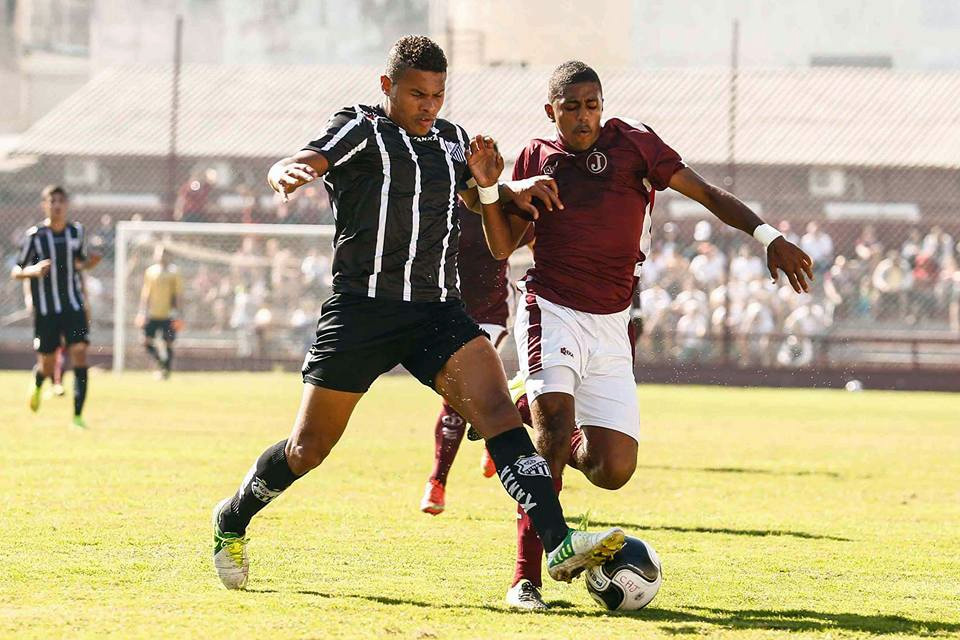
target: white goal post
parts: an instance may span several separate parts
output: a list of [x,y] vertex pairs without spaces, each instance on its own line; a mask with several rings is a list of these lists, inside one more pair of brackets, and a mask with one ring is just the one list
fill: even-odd
[[334,225],[122,221],[117,223],[115,239],[113,334],[113,371],[122,372],[130,363],[130,354],[144,362],[139,346],[138,329],[135,324],[144,271],[152,263],[155,246],[162,244],[184,280],[184,294],[180,304],[187,325],[181,343],[188,353],[227,353],[233,358],[256,357],[256,351],[267,352],[272,359],[303,352],[303,343],[317,318],[320,304],[329,294]]

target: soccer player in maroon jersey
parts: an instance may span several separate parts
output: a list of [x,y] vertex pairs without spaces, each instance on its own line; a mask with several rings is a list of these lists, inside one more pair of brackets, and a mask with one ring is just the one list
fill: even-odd
[[[783,271],[798,294],[808,290],[807,278],[813,279],[811,259],[731,194],[706,182],[683,162],[678,154],[645,125],[614,117],[601,122],[603,103],[601,82],[595,71],[580,61],[562,63],[551,75],[545,112],[556,127],[556,137],[532,140],[516,160],[514,181],[546,175],[553,179],[555,196],[542,212],[531,204],[523,207],[526,217],[534,218],[537,242],[534,265],[519,285],[521,294],[514,331],[526,395],[530,403],[536,449],[548,462],[558,490],[565,465],[580,470],[596,486],[612,490],[624,486],[636,468],[639,415],[628,328],[638,245],[641,262],[650,245],[651,209],[654,192],[668,187],[701,203],[727,225],[753,235],[765,246],[769,273],[776,280],[778,270]],[[546,608],[540,594],[542,550],[531,531],[529,521],[520,513],[516,574],[506,599],[511,605],[531,609]],[[483,218],[490,249],[497,256],[509,251],[531,223],[526,218],[506,212]]]
[[[509,312],[509,267],[506,259],[497,259],[492,256],[485,239],[480,216],[467,212],[461,204],[458,268],[461,296],[468,315],[475,321],[489,338],[498,352],[506,341]],[[435,462],[433,471],[428,479],[420,505],[421,511],[434,515],[442,513],[445,508],[445,488],[448,474],[467,428],[466,420],[444,400],[435,425]],[[480,468],[485,477],[492,477],[496,472],[495,465],[484,447]],[[532,227],[519,242],[525,245],[532,241]]]

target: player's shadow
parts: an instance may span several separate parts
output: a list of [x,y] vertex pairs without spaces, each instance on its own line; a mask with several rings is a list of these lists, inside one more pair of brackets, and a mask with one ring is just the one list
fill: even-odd
[[[599,609],[583,609],[572,603],[560,600],[549,602],[551,608],[540,615],[586,618],[624,617],[647,621],[674,624],[679,626],[661,627],[663,631],[674,635],[698,633],[702,630],[692,625],[711,625],[727,629],[764,629],[813,632],[839,630],[859,632],[875,635],[922,635],[951,634],[960,632],[960,623],[920,620],[894,615],[866,615],[847,613],[827,613],[804,609],[786,610],[768,610],[754,609],[740,610],[689,606],[686,611],[652,608],[631,612],[612,612]],[[345,598],[356,599],[387,605],[413,606],[431,610],[444,609],[469,609],[514,614],[518,612],[503,606],[433,602],[404,598],[363,594],[337,594],[303,589],[290,592],[333,600]],[[272,589],[247,589],[254,593],[283,593]]]
[[741,474],[800,477],[813,476],[818,476],[838,479],[842,477],[840,473],[829,471],[820,471],[808,470],[788,471],[768,469],[737,467],[683,467],[663,465],[638,465],[637,469],[668,471],[696,472],[725,474]]
[[435,609],[470,609],[485,610],[494,612],[504,611],[506,607],[489,605],[436,603],[394,597],[363,594],[337,594],[305,589],[301,589],[289,591],[283,591],[271,589],[248,589],[247,592],[268,594],[281,593],[293,593],[329,599],[356,599],[388,605],[397,605],[414,606]]
[[[761,537],[774,536],[784,536],[797,538],[848,542],[852,539],[843,537],[797,531],[777,529],[742,529],[711,527],[689,527],[662,525],[654,526],[646,524],[623,522],[599,521],[591,518],[587,520],[591,527],[618,527],[631,530],[666,531],[685,533],[708,533],[732,535]],[[567,522],[574,525],[579,524],[584,516],[567,516]]]
[[730,629],[766,629],[811,632],[840,630],[866,633],[874,635],[923,635],[954,634],[960,631],[960,623],[914,619],[896,615],[866,615],[851,613],[828,613],[805,609],[777,610],[748,609],[744,610],[701,607],[690,606],[687,611],[663,609],[644,610],[634,614],[647,620],[680,623],[678,627],[664,628],[668,633],[681,634],[691,633],[691,624],[708,624]]

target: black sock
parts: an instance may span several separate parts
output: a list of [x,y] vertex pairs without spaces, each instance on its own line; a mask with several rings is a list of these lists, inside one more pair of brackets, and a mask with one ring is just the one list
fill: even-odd
[[146,350],[151,357],[159,363],[161,363],[161,359],[158,351],[154,343],[150,343],[144,346]]
[[300,477],[291,471],[286,458],[285,451],[287,440],[283,440],[265,450],[250,470],[228,506],[219,513],[219,524],[221,531],[244,535],[251,518]]
[[35,384],[37,388],[42,387],[45,377],[41,370],[36,366],[32,369],[35,377]]
[[563,541],[569,529],[565,521],[548,464],[536,451],[527,431],[521,426],[486,440],[487,449],[497,468],[498,476],[506,490],[522,507],[530,519],[545,549],[551,551],[557,548]]
[[165,360],[161,363],[163,368],[169,372],[172,366],[173,353],[172,344],[168,342],[166,345],[166,356]]
[[88,367],[74,367],[74,415],[78,416],[81,415],[85,401],[87,389],[87,381]]

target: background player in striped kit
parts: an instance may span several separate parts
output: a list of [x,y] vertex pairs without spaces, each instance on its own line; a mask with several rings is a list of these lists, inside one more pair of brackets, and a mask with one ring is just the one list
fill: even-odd
[[68,196],[62,187],[51,185],[43,190],[41,196],[45,220],[28,230],[11,275],[16,280],[30,280],[34,316],[34,347],[37,354],[37,364],[34,370],[34,384],[31,389],[29,402],[32,412],[39,409],[43,381],[54,374],[55,352],[62,343],[66,345],[74,373],[74,425],[83,428],[87,426],[82,416],[87,390],[87,354],[89,324],[85,308],[85,298],[80,271],[94,267],[102,257],[96,254],[87,254],[83,226],[67,220]]
[[[461,205],[458,269],[461,282],[461,295],[468,315],[477,322],[499,353],[506,342],[510,292],[509,267],[506,259],[498,260],[491,254],[484,235],[481,218],[468,211]],[[435,464],[426,485],[420,507],[421,511],[435,516],[445,509],[445,490],[447,477],[467,428],[466,420],[444,400],[434,428],[435,442]],[[481,459],[481,471],[485,477],[492,477],[496,472],[495,466],[485,447]],[[532,228],[520,241],[521,245],[531,245],[533,237]]]

